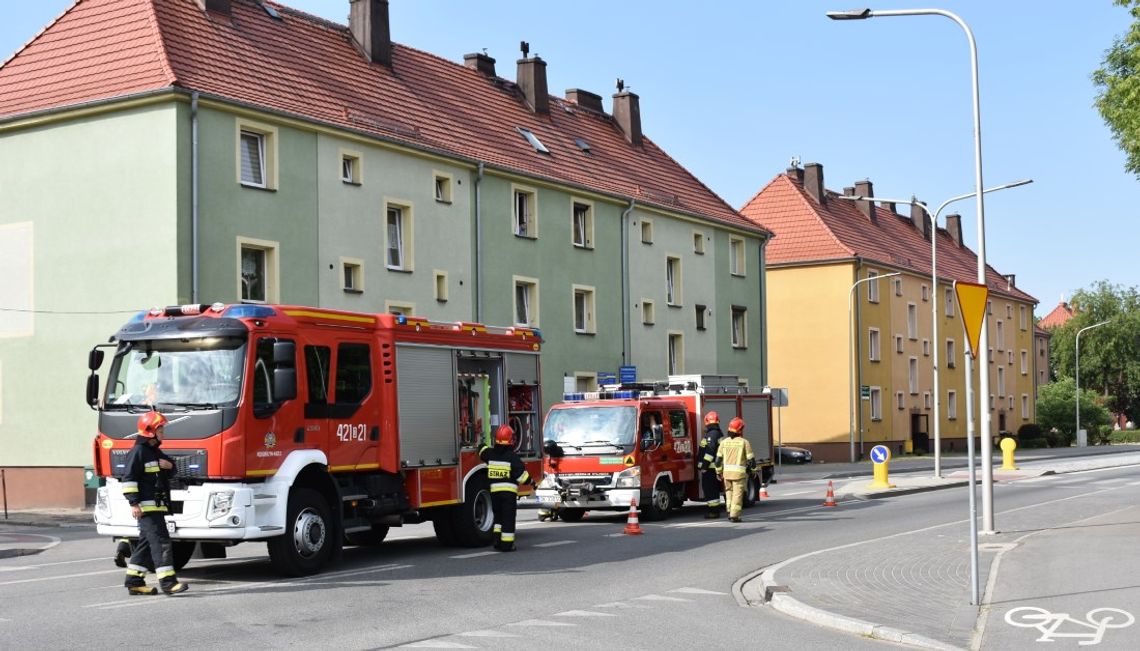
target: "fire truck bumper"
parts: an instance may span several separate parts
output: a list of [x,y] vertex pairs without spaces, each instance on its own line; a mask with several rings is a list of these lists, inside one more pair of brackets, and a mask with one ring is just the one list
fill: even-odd
[[564,498],[555,490],[546,490],[540,489],[536,491],[537,500],[541,508],[576,508],[592,510],[615,509],[627,509],[635,498],[640,500],[641,489],[633,488],[621,488],[589,493],[577,493],[572,488]]
[[[253,486],[237,483],[217,483],[171,491],[172,512],[165,517],[170,537],[175,540],[216,541],[238,541],[264,539],[281,534],[284,530],[283,517],[281,522],[275,522],[283,509],[276,507],[285,500],[272,493],[266,494],[263,486],[255,494]],[[98,491],[94,515],[98,533],[102,535],[131,537],[139,535],[137,525],[131,514],[130,506],[122,495],[118,482],[112,479]]]

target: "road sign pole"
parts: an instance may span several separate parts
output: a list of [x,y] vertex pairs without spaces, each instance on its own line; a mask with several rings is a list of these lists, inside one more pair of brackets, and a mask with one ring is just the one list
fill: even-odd
[[973,375],[973,357],[972,352],[968,347],[965,351],[965,380],[966,402],[967,440],[967,449],[969,480],[970,543],[971,565],[971,605],[979,606],[978,547],[978,537],[975,468],[975,433]]

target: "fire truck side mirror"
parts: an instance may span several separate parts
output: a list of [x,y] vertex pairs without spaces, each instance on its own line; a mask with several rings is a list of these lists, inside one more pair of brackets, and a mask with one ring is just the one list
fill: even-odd
[[273,374],[273,400],[276,402],[281,402],[297,398],[296,371],[294,368],[285,368],[279,367],[274,369]]
[[273,344],[273,365],[294,365],[295,361],[295,344],[291,341],[275,341]]
[[556,459],[560,458],[564,456],[564,450],[553,440],[546,440],[543,447],[543,450],[546,455],[551,458]]
[[98,370],[102,365],[104,358],[104,351],[95,347],[89,353],[88,364],[89,370],[94,371]]
[[86,392],[86,399],[89,406],[93,408],[98,404],[99,380],[99,376],[92,372],[87,379]]

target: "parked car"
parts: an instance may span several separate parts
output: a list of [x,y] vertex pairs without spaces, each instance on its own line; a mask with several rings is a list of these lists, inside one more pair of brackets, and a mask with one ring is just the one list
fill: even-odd
[[812,461],[812,455],[810,451],[801,447],[789,446],[780,446],[778,449],[779,458],[781,462],[798,464],[809,463]]

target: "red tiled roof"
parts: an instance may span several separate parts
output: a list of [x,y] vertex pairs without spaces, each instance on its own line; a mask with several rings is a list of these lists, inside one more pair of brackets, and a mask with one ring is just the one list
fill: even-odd
[[1051,329],[1062,326],[1072,318],[1074,314],[1067,302],[1062,301],[1048,314],[1038,321],[1038,325],[1044,329]]
[[[610,116],[593,112],[552,96],[549,114],[537,115],[526,106],[515,84],[409,47],[394,43],[392,68],[369,63],[345,27],[271,2],[282,18],[276,21],[250,0],[232,0],[232,18],[203,12],[194,0],[81,0],[0,68],[0,120],[31,112],[175,87],[306,118],[426,149],[480,161],[494,166],[696,215],[755,232],[757,228],[646,137],[638,148],[628,143]],[[530,129],[551,152],[537,153],[515,128]],[[577,137],[589,143],[590,153],[585,155],[574,142]]]
[[[779,174],[741,209],[741,214],[776,234],[766,247],[766,262],[770,266],[828,262],[857,258],[924,275],[931,274],[931,244],[913,225],[910,219],[874,204],[875,224],[862,213],[854,202],[834,199],[835,193],[827,191],[829,199],[821,206],[806,192],[801,183],[786,174]],[[938,276],[974,283],[977,277],[977,257],[968,247],[956,245],[944,229],[938,229]],[[987,265],[987,286],[993,292],[1034,303],[1037,299],[1014,287],[1010,287],[1005,277]]]

